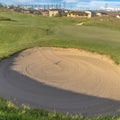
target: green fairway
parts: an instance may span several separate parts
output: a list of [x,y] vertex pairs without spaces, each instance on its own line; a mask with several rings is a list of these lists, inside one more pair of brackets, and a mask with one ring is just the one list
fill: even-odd
[[[88,50],[93,52],[97,52],[103,54],[109,55],[116,63],[120,63],[120,20],[115,18],[99,18],[101,19],[95,18],[91,19],[69,18],[61,18],[57,17],[53,18],[38,16],[29,15],[11,12],[0,12],[0,59],[7,57],[12,54],[27,48],[37,46],[47,46],[76,48]],[[76,25],[81,22],[85,23],[81,26]]]

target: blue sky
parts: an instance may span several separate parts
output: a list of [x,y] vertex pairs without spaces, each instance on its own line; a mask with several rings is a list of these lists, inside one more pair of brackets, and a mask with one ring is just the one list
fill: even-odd
[[48,4],[57,3],[61,3],[61,4],[65,3],[65,5],[67,8],[78,9],[97,9],[101,7],[107,6],[108,7],[120,8],[120,0],[0,0],[0,3],[7,4],[42,4],[40,3]]

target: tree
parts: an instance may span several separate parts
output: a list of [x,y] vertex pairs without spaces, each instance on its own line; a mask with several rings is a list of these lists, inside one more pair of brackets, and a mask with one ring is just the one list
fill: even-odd
[[0,3],[0,7],[3,7],[2,3]]

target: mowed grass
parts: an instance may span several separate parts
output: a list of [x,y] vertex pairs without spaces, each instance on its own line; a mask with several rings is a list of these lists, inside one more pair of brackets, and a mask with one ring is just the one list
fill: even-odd
[[[0,59],[2,59],[11,55],[17,52],[31,47],[38,46],[46,46],[71,48],[75,48],[88,50],[93,52],[97,52],[101,54],[105,54],[110,56],[116,63],[120,63],[120,19],[106,17],[102,18],[82,19],[78,18],[54,17],[56,18],[45,17],[32,15],[28,15],[19,13],[11,12],[0,12]],[[76,25],[81,22],[85,23],[81,26]]]
[[91,117],[86,117],[78,115],[74,115],[59,113],[53,112],[49,112],[45,110],[35,109],[31,109],[27,106],[24,105],[20,107],[18,107],[11,102],[6,100],[2,98],[0,98],[0,120],[120,120],[120,117],[118,116],[107,116]]

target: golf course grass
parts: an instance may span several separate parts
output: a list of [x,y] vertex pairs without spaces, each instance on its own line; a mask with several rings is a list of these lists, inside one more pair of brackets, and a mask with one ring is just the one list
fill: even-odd
[[[109,56],[116,64],[120,64],[120,19],[109,17],[105,17],[86,19],[75,18],[59,17],[52,17],[54,18],[40,16],[30,15],[25,14],[6,11],[1,9],[0,12],[0,60],[1,60],[14,54],[25,49],[30,48],[37,46],[43,47],[55,47],[72,48],[83,49],[88,51],[95,52]],[[1,98],[0,101],[0,120],[119,120],[120,118],[119,116],[113,117],[115,116],[98,117],[90,118],[77,116],[67,115],[49,112],[43,110],[33,109],[29,109],[28,107],[24,106],[21,108],[17,107],[11,103]],[[76,25],[79,23],[83,23],[83,25],[82,26]]]
[[[96,52],[110,56],[117,64],[120,63],[120,20],[115,18],[95,18],[89,19],[71,18],[67,18],[63,17],[63,18],[56,17],[54,18],[46,17],[31,15],[22,14],[13,12],[0,12],[0,59],[2,59],[11,55],[17,52],[31,47],[38,46],[46,46],[70,48],[75,48],[88,50],[94,52]],[[77,24],[83,22],[82,26],[77,25]]]
[[22,107],[18,107],[16,106],[12,103],[2,98],[0,98],[0,120],[119,120],[120,118],[119,116],[106,116],[90,117],[86,117],[78,115],[72,115],[68,113],[68,114],[59,113],[53,112],[49,112],[45,110],[35,109],[31,109],[27,106],[23,105]]

